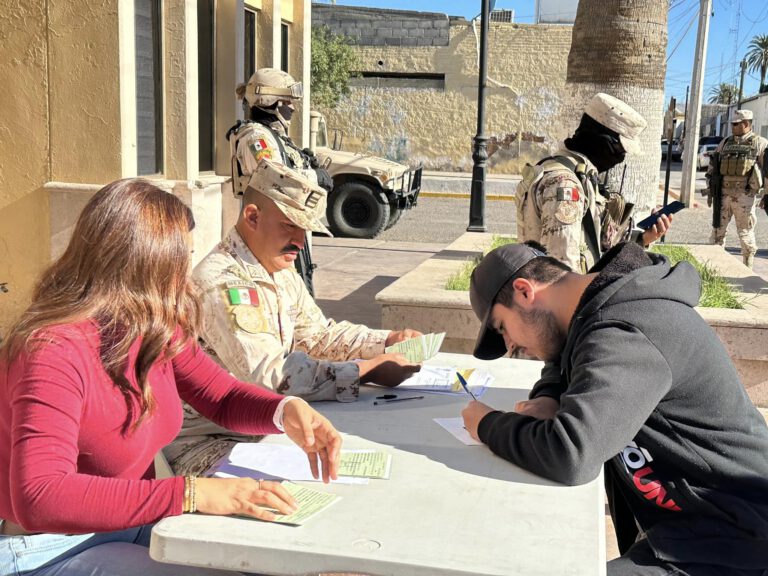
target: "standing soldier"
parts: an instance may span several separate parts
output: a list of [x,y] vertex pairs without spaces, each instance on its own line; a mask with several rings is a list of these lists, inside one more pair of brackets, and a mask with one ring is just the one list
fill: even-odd
[[708,206],[719,201],[720,212],[719,225],[713,222],[713,229],[710,241],[714,244],[724,245],[728,226],[732,216],[735,220],[744,264],[752,269],[757,248],[755,236],[756,206],[763,189],[763,176],[765,169],[765,156],[768,140],[752,132],[753,113],[749,110],[735,110],[731,119],[732,135],[723,140],[718,147],[707,170],[708,190]]
[[672,217],[663,216],[647,231],[631,230],[632,204],[625,202],[621,192],[610,191],[598,178],[598,173],[604,173],[623,162],[626,154],[640,152],[639,135],[648,126],[643,117],[623,101],[603,93],[598,93],[590,101],[573,136],[565,140],[565,147],[552,156],[543,159],[534,166],[528,164],[523,170],[523,179],[517,189],[517,219],[518,241],[534,241],[540,243],[550,255],[566,264],[575,271],[585,273],[597,262],[604,252],[620,242],[631,237],[646,247],[666,233]]
[[[303,86],[287,73],[274,68],[262,68],[254,73],[246,84],[238,85],[236,94],[242,100],[247,122],[240,121],[227,132],[231,150],[233,187],[236,195],[241,196],[250,177],[261,159],[267,159],[287,166],[297,171],[313,183],[318,184],[329,193],[333,187],[333,182],[327,171],[319,165],[317,159],[309,149],[302,149],[295,145],[288,134],[295,103],[303,97]],[[309,291],[313,295],[312,276],[313,268],[308,245],[296,260],[296,267],[306,284]]]

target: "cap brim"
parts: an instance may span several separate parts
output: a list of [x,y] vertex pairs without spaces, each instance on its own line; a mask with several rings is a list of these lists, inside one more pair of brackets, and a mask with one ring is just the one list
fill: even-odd
[[324,234],[332,238],[334,236],[327,227],[317,218],[306,211],[299,210],[295,208],[286,205],[278,201],[274,201],[275,205],[296,225],[305,230]]
[[631,154],[637,154],[641,151],[641,147],[639,141],[625,137],[620,134],[620,141],[626,153]]
[[493,360],[504,356],[507,352],[507,348],[502,335],[497,332],[491,325],[491,310],[489,310],[482,324],[475,346],[473,354],[476,358],[484,360]]

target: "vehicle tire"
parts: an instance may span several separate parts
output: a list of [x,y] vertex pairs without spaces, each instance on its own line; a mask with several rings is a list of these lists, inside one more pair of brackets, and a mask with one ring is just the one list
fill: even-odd
[[378,187],[359,181],[350,181],[336,188],[329,197],[326,214],[331,232],[336,236],[358,238],[373,238],[386,229],[390,219],[390,203],[380,203],[377,198],[379,191]]
[[402,215],[404,210],[397,207],[397,201],[390,201],[390,213],[387,225],[386,224],[385,230],[388,230],[394,226],[398,222]]

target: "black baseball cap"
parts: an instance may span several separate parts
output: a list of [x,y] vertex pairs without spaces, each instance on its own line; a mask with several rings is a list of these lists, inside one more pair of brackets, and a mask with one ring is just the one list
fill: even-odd
[[547,256],[543,252],[525,244],[508,244],[495,249],[488,253],[481,261],[472,273],[469,292],[471,305],[475,314],[482,323],[473,354],[479,359],[490,360],[503,356],[507,351],[506,345],[502,336],[490,324],[491,310],[498,294],[505,285],[516,276],[520,269],[528,262],[538,257]]

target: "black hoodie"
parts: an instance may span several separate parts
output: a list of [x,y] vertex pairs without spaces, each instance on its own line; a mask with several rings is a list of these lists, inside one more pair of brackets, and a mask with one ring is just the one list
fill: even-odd
[[581,484],[596,478],[604,462],[658,558],[672,562],[690,562],[742,568],[768,568],[768,427],[748,397],[719,338],[694,309],[700,294],[700,278],[693,267],[683,262],[672,268],[665,257],[645,252],[635,244],[622,244],[609,251],[592,270],[600,273],[587,288],[572,319],[561,357],[560,408],[553,420],[539,420],[518,414],[493,412],[482,419],[478,435],[496,454],[537,474],[567,484]]

